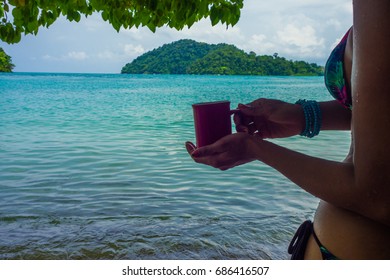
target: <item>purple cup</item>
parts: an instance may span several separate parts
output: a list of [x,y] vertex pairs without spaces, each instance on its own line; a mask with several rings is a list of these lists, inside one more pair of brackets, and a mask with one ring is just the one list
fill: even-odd
[[230,110],[230,101],[217,101],[215,102],[209,102],[193,104],[192,106],[193,110],[195,130],[196,142],[197,147],[200,147],[212,144],[223,137],[228,135],[232,133],[232,129],[231,114],[238,112],[238,110]]

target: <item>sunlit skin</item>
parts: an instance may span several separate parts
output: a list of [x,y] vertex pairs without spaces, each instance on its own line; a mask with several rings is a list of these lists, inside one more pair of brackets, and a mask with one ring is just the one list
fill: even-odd
[[[351,111],[345,108],[336,101],[320,102],[323,121],[322,130],[351,130],[352,136],[351,149],[345,160],[341,162],[331,161],[306,155],[280,146],[265,140],[267,138],[280,138],[298,135],[304,126],[304,118],[302,108],[298,105],[275,100],[259,99],[245,105],[239,105],[240,113],[234,116],[237,133],[227,136],[208,146],[197,148],[190,142],[185,143],[187,150],[195,162],[208,165],[223,170],[257,160],[274,168],[296,184],[321,200],[314,218],[314,230],[324,246],[340,259],[390,259],[390,163],[389,159],[390,153],[390,114],[388,110],[390,106],[390,37],[388,33],[390,26],[390,2],[386,0],[367,1],[363,0],[354,0],[353,26],[348,38],[344,61],[347,80],[352,92],[353,106]],[[305,254],[305,259],[321,259],[319,248],[311,236]]]

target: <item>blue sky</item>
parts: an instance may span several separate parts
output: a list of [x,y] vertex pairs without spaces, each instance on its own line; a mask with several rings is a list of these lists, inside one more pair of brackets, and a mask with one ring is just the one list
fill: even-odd
[[0,41],[0,45],[12,58],[15,65],[14,72],[63,72],[86,73],[119,73],[124,65],[140,55],[164,44],[186,38],[209,43],[226,43],[233,44],[247,52],[253,51],[259,55],[277,53],[281,56],[294,60],[303,60],[323,65],[329,53],[336,43],[352,24],[352,0],[274,0],[270,1],[260,0],[244,0],[244,6],[239,23],[232,28],[220,25],[212,27],[208,19],[201,21],[190,28],[178,31],[164,27],[153,33],[146,28],[116,31],[97,14],[87,18],[83,18],[79,23],[69,22],[62,18],[47,29],[42,27],[37,36],[31,35],[24,36],[19,44],[9,45]]

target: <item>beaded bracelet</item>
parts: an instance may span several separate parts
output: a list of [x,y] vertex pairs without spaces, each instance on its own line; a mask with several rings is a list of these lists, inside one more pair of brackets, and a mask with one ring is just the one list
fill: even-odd
[[311,100],[300,99],[295,103],[302,106],[304,112],[305,122],[305,127],[303,131],[302,131],[300,135],[306,137],[311,138],[319,134],[321,128],[322,120],[321,111],[318,102]]

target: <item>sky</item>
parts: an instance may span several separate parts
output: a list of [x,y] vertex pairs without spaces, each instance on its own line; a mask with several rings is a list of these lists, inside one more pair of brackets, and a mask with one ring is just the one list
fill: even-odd
[[36,36],[32,35],[23,36],[21,42],[14,44],[6,44],[0,40],[0,45],[11,58],[15,65],[14,72],[49,72],[72,73],[120,73],[123,66],[142,54],[166,44],[182,39],[191,39],[212,44],[223,43],[232,44],[247,52],[253,51],[258,55],[272,55],[276,53],[289,60],[302,60],[320,65],[324,65],[331,50],[352,24],[352,0],[274,0],[270,1],[262,0],[244,0],[244,7],[241,12],[240,21],[233,27],[228,28],[224,25],[219,24],[213,27],[209,19],[205,19],[193,25],[190,29],[186,28],[180,31],[166,27],[160,28],[154,33],[147,28],[143,28],[115,31],[109,23],[102,20],[100,14],[95,14],[76,23],[61,18],[48,28],[41,28]]

